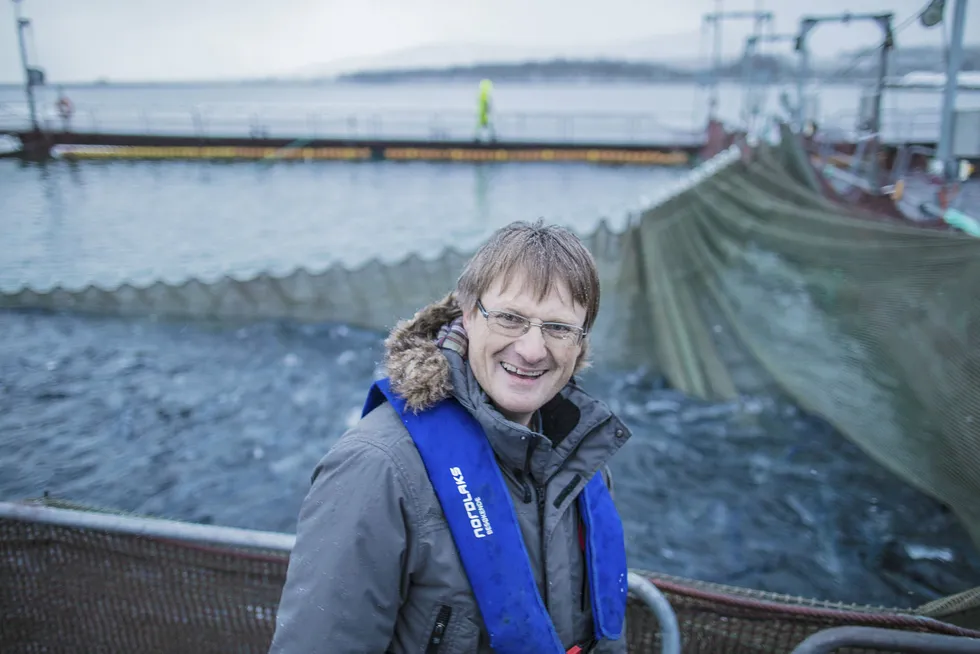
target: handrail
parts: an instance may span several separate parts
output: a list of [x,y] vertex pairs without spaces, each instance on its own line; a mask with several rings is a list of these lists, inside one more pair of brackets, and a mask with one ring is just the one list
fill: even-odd
[[[883,108],[881,133],[885,142],[895,142],[923,140],[927,141],[934,140],[938,137],[939,119],[935,112],[924,109],[904,109],[893,107]],[[853,140],[855,129],[849,125],[855,124],[859,114],[855,109],[846,109],[836,111],[820,120],[822,132],[830,128],[835,128],[847,133],[847,140]]]
[[[130,535],[170,539],[191,542],[255,548],[288,553],[294,548],[296,536],[289,534],[220,526],[188,523],[171,520],[58,508],[29,503],[0,502],[0,518],[78,528],[84,528]],[[627,577],[628,587],[656,616],[662,633],[662,654],[680,654],[680,631],[676,616],[668,601],[652,582],[630,570]]]
[[[204,105],[149,109],[131,106],[112,107],[96,104],[79,106],[71,123],[73,131],[93,133],[193,134],[197,136],[274,134],[279,137],[321,137],[414,136],[437,140],[473,136],[474,114],[462,108],[443,109],[387,106],[382,109],[365,105],[345,106],[209,106]],[[499,138],[547,138],[553,140],[585,140],[699,142],[703,139],[703,127],[692,123],[689,116],[665,110],[654,114],[632,110],[620,111],[516,111],[497,110],[492,118]],[[926,110],[887,108],[883,116],[882,138],[888,143],[936,140],[939,120]],[[852,110],[840,110],[821,119],[821,132],[840,131],[844,140],[856,138],[852,124],[858,113]],[[29,119],[26,114],[9,110],[2,120],[11,132],[29,130]],[[47,131],[61,131],[62,123],[51,107],[42,107],[40,117]]]
[[634,572],[628,572],[628,589],[639,597],[657,618],[660,627],[661,637],[661,654],[681,654],[681,644],[680,631],[676,615],[667,599],[651,581]]
[[980,639],[879,628],[847,626],[827,629],[816,633],[807,638],[794,649],[791,654],[829,654],[842,647],[859,647],[892,652],[923,654],[980,654]]
[[[474,137],[476,113],[459,108],[444,109],[355,106],[233,106],[213,107],[202,105],[149,109],[131,106],[108,107],[96,104],[78,106],[71,123],[73,131],[91,133],[181,134],[203,136],[250,136],[274,134],[278,137],[300,138],[392,136],[449,140]],[[690,122],[689,116],[672,112],[608,111],[497,111],[492,116],[498,137],[511,140],[522,138],[558,140],[608,140],[618,142],[701,142],[704,128]],[[62,122],[50,107],[42,107],[40,118],[48,131],[61,131]],[[27,114],[20,116],[22,131],[29,129]],[[12,114],[5,119],[13,123],[17,116]]]
[[189,542],[217,544],[241,547],[248,547],[285,552],[290,552],[295,543],[295,536],[288,534],[212,525],[204,525],[157,518],[152,518],[58,508],[28,503],[0,502],[0,518],[4,518],[70,527],[93,529],[115,533],[180,540]]

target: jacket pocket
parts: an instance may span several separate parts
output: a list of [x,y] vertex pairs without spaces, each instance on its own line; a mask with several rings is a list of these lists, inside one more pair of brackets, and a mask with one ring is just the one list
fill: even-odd
[[424,650],[425,654],[475,654],[480,651],[480,643],[481,631],[477,624],[467,617],[466,612],[462,609],[448,605],[439,605],[433,619],[430,635]]
[[445,605],[440,605],[438,609],[425,652],[427,654],[438,654],[441,650],[443,642],[446,639],[453,610],[451,606]]
[[453,624],[446,649],[447,650],[439,654],[476,654],[481,651],[480,630],[478,626],[471,620],[460,613],[453,620]]

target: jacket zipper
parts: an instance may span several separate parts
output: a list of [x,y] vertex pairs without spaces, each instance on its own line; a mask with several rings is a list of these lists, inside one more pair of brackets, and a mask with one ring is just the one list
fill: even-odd
[[549,611],[549,589],[546,558],[545,516],[545,490],[544,486],[535,484],[535,490],[537,497],[537,504],[539,521],[540,541],[540,553],[542,569],[543,589],[544,589],[543,600],[546,611]]
[[[545,487],[534,482],[534,495],[536,496],[539,522],[540,541],[539,545],[542,569],[543,588],[544,590],[543,599],[546,610],[548,606],[548,583],[547,578],[545,526]],[[524,470],[515,471],[521,484],[523,495],[522,499],[525,504],[529,504],[532,500],[531,485],[528,480],[534,481],[531,472],[531,464],[533,453],[539,442],[540,436],[533,433],[529,440],[524,463]]]
[[526,453],[523,470],[515,470],[515,475],[521,485],[522,491],[522,499],[523,503],[528,504],[532,501],[531,487],[527,480],[531,478],[530,468],[533,453],[538,444],[540,438],[536,433],[530,437]]
[[445,605],[441,605],[437,615],[435,624],[431,633],[428,645],[426,650],[426,654],[436,654],[439,650],[444,638],[452,612],[452,607]]

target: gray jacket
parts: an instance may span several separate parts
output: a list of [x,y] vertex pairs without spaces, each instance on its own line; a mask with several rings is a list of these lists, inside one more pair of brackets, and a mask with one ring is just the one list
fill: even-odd
[[[433,654],[490,654],[489,639],[439,503],[411,437],[391,406],[385,403],[366,416],[331,448],[314,471],[312,486],[299,511],[296,546],[292,553],[279,608],[271,652],[279,654]],[[594,635],[575,502],[587,481],[601,468],[610,483],[606,461],[629,437],[629,431],[602,403],[590,397],[572,381],[541,412],[545,438],[502,417],[492,406],[465,361],[465,337],[434,342],[436,325],[448,322],[439,312],[401,324],[388,340],[387,371],[397,391],[413,406],[425,406],[451,393],[482,425],[496,453],[513,500],[537,584],[565,648],[588,642]],[[625,636],[617,641],[604,641],[593,652],[607,654],[626,652]]]

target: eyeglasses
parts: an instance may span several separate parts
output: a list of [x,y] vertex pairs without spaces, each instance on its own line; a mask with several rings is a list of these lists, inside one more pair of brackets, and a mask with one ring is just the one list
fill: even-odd
[[579,343],[587,333],[584,328],[559,322],[550,322],[534,321],[518,314],[496,310],[489,311],[483,307],[481,300],[477,300],[477,308],[486,319],[490,330],[498,334],[515,338],[521,337],[528,332],[532,325],[538,326],[546,338],[558,344],[571,346]]

